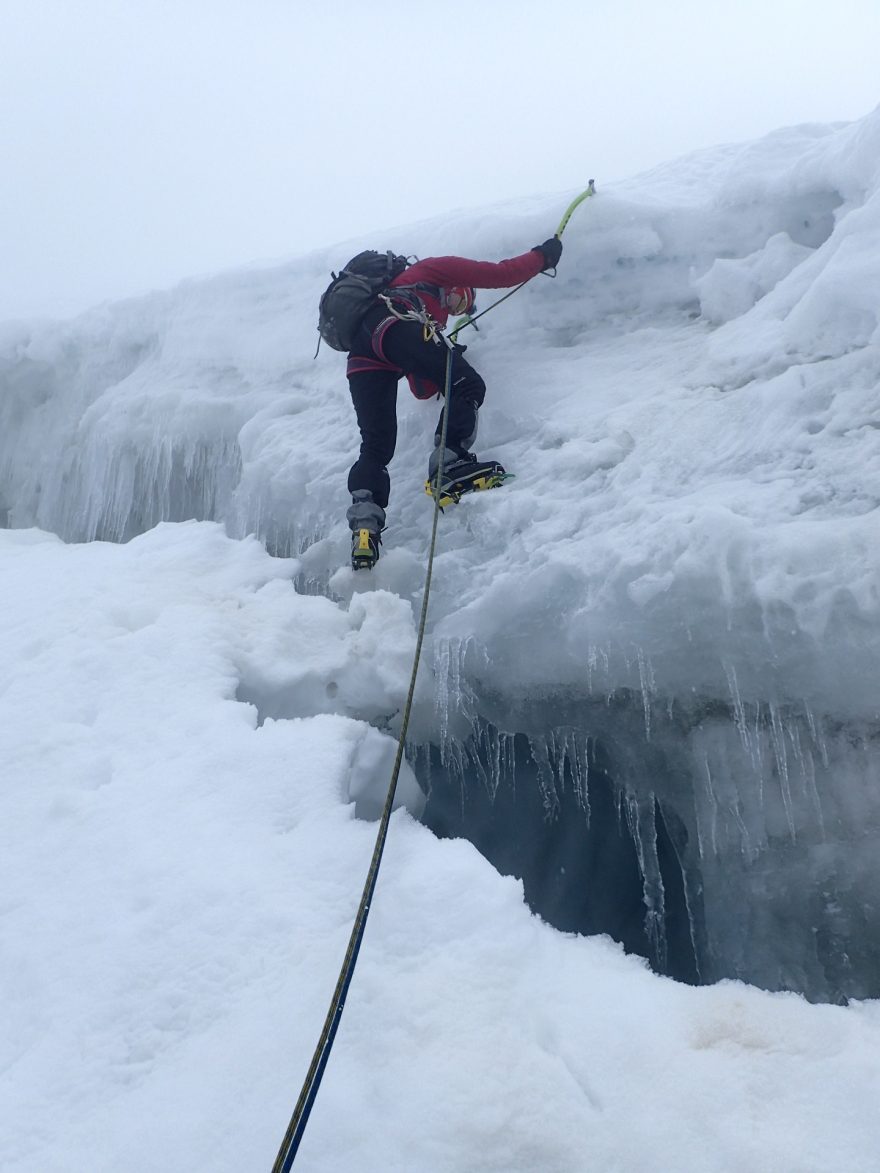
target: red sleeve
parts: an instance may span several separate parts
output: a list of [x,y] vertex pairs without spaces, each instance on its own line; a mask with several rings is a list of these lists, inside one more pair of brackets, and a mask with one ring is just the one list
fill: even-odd
[[544,268],[545,262],[542,252],[533,249],[516,257],[495,263],[452,256],[427,258],[417,262],[397,278],[392,284],[411,284],[417,282],[424,282],[448,288],[457,285],[485,289],[507,288],[516,285],[533,277]]

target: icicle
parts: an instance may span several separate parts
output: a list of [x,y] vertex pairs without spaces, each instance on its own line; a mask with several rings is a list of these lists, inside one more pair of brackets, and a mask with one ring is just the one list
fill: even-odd
[[646,911],[644,921],[646,934],[653,950],[656,965],[662,970],[666,969],[667,957],[667,947],[665,929],[665,891],[660,869],[657,844],[656,805],[654,794],[640,800],[636,795],[627,795],[626,800],[627,823],[636,848],[639,867],[643,885],[643,900]]
[[771,734],[783,804],[792,842],[796,842],[796,834],[790,786],[789,771],[785,742],[785,730],[783,721],[778,707],[772,702],[769,707],[771,719]]
[[745,710],[739,690],[737,676],[735,667],[723,660],[723,665],[733,706],[735,724],[746,752],[752,757],[753,752],[752,741],[747,726]]
[[827,768],[829,764],[829,760],[827,746],[823,732],[819,728],[814,715],[809,705],[805,704],[805,711],[812,739],[814,744],[820,752],[821,760],[824,767]]
[[502,736],[496,728],[490,727],[487,731],[488,775],[488,788],[493,802],[500,786],[501,778],[502,746]]
[[470,744],[466,746],[467,757],[485,790],[491,794],[491,786],[488,768],[488,732],[479,724],[472,734]]
[[587,736],[579,730],[572,730],[571,737],[571,746],[569,752],[570,767],[579,804],[584,811],[586,824],[589,828],[591,815],[589,793],[589,742]]
[[[717,831],[718,803],[714,787],[708,752],[704,757],[704,786],[709,801],[710,817],[710,824],[709,828],[712,852],[713,856],[718,854]],[[700,857],[703,858],[702,834],[700,836]],[[698,827],[701,822],[698,817]]]
[[651,741],[651,700],[655,686],[653,667],[641,646],[637,650],[637,656],[645,724],[645,731],[646,741]]
[[689,934],[698,984],[702,984],[704,979],[702,968],[700,962],[702,951],[700,947],[695,912],[702,889],[702,880],[698,877],[695,882],[690,870],[686,868],[676,852],[682,879],[684,897],[688,920]]
[[435,696],[435,709],[439,717],[439,725],[441,760],[445,760],[449,739],[449,667],[450,649],[448,641],[442,641],[435,645],[434,664]]
[[817,823],[821,836],[825,838],[825,828],[819,793],[816,783],[815,763],[809,747],[803,747],[800,727],[796,720],[792,720],[789,729],[795,759],[798,764],[801,782],[801,789],[805,805],[812,805],[816,813]]
[[755,771],[758,788],[759,809],[763,812],[765,808],[764,781],[764,766],[763,743],[761,733],[761,708],[759,703],[755,708],[753,743],[755,747],[755,752],[752,760]]
[[516,792],[516,775],[515,734],[503,734],[502,763],[502,775],[509,778],[512,791],[514,796]]
[[585,734],[573,727],[555,728],[551,733],[551,750],[560,793],[565,787],[567,769],[578,804],[585,813],[586,825],[589,826],[590,816],[588,782],[588,741]]
[[447,661],[448,669],[451,673],[451,699],[453,710],[457,713],[463,712],[462,697],[462,674],[461,651],[461,640],[450,641],[449,655]]
[[559,812],[559,796],[557,792],[546,739],[542,736],[528,738],[532,758],[537,768],[538,782],[542,798],[545,819],[549,821],[556,818]]

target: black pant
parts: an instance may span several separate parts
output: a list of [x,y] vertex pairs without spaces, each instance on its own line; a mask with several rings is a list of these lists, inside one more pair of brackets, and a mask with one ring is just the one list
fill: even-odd
[[[394,371],[373,370],[349,375],[349,385],[361,435],[360,454],[349,473],[348,488],[350,492],[365,488],[372,493],[373,500],[383,508],[387,507],[390,489],[390,480],[387,468],[395,450],[397,430],[396,402],[398,382],[401,375]],[[448,349],[446,344],[425,340],[423,326],[416,322],[401,321],[390,327],[383,338],[384,356],[407,374],[413,374],[429,380],[440,389],[444,389]],[[462,452],[476,430],[477,411],[485,395],[485,382],[463,357],[460,348],[453,351],[452,384],[446,446]],[[442,413],[434,435],[440,437],[442,424]],[[366,331],[361,337],[365,343],[369,335]],[[364,344],[362,353],[372,355]]]

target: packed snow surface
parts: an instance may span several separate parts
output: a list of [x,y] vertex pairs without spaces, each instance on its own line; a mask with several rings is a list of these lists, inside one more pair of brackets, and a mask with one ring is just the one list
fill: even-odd
[[[416,694],[410,757],[352,994],[298,1163],[306,1170],[872,1170],[880,1147],[880,978],[880,579],[880,111],[848,126],[804,126],[675,161],[588,199],[568,225],[557,280],[539,278],[482,320],[467,353],[489,383],[477,449],[517,474],[500,492],[473,496],[441,519],[427,650]],[[502,259],[550,235],[572,192],[390,230],[269,269],[254,268],[96,310],[71,321],[0,326],[0,586],[0,902],[4,1025],[0,1041],[3,1170],[256,1170],[270,1167],[321,1027],[363,883],[407,687],[431,521],[423,480],[437,409],[400,393],[400,433],[383,558],[367,583],[347,569],[346,473],[358,443],[340,355],[314,353],[315,304],[329,273],[362,247]],[[590,761],[609,761],[638,862],[652,962],[661,970],[670,898],[658,858],[657,811],[673,832],[697,969],[708,985],[695,989],[658,976],[607,938],[563,935],[530,912],[517,879],[500,875],[467,841],[438,839],[420,824],[419,747],[434,746],[465,811],[474,762],[492,791],[515,784],[504,764],[514,737],[529,737],[549,820],[570,785],[590,815]]]
[[[3,729],[3,1131],[0,1166],[8,1172],[268,1170],[295,1100],[332,992],[372,848],[375,824],[354,817],[353,795],[384,792],[393,740],[329,707],[328,697],[350,680],[345,705],[399,706],[403,695],[402,661],[413,649],[409,605],[385,591],[367,593],[354,615],[291,589],[292,563],[270,558],[253,539],[235,542],[210,523],[161,526],[126,545],[68,545],[34,530],[0,532]],[[880,1004],[812,1007],[794,994],[767,994],[734,981],[696,990],[659,977],[607,939],[561,935],[527,911],[517,882],[500,876],[467,842],[439,840],[402,811],[395,816],[353,991],[297,1165],[308,1170],[520,1170],[868,1170],[876,1165]],[[303,719],[257,722],[255,708],[234,699],[239,679],[268,682],[281,664],[297,679]]]

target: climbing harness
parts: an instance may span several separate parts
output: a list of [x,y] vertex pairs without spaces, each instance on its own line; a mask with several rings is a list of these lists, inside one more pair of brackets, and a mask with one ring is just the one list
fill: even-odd
[[[402,299],[392,294],[379,294],[379,300],[385,303],[390,316],[400,321],[411,321],[420,322],[423,326],[423,338],[425,342],[432,341],[439,344],[442,337],[439,326],[417,298],[408,299],[404,302],[409,308],[405,310],[399,309]],[[403,288],[417,289],[417,286]]]
[[[389,306],[394,316],[421,321],[426,331],[432,326],[431,338],[448,346],[438,464],[433,489],[434,506],[423,597],[418,626],[416,646],[407,697],[403,710],[396,755],[368,872],[343,962],[321,1033],[302,1088],[272,1169],[272,1173],[289,1173],[298,1150],[321,1082],[340,1021],[364,934],[386,840],[401,767],[425,632],[441,504],[443,475],[452,385],[452,371],[456,334],[466,325],[470,325],[527,283],[523,282],[479,314],[459,325],[447,338],[425,312],[420,317],[417,309],[399,315]],[[594,193],[594,181],[590,180],[588,189],[573,201],[567,210],[555,235],[560,236],[577,205]]]

